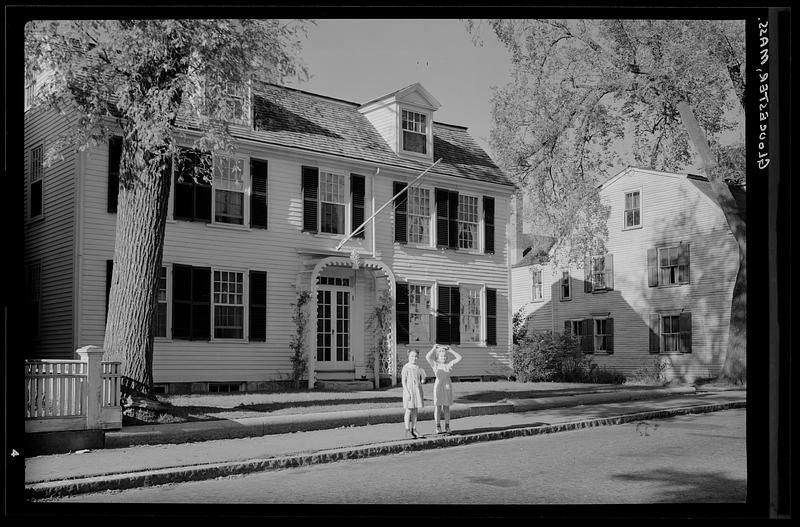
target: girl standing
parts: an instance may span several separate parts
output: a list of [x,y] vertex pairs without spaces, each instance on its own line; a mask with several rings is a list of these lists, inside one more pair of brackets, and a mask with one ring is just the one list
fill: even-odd
[[[438,434],[442,433],[441,426],[441,417],[444,413],[445,425],[445,433],[450,433],[450,407],[453,401],[452,385],[450,375],[453,367],[462,360],[462,356],[448,346],[443,346],[436,343],[427,354],[426,359],[433,370],[436,378],[434,389],[434,405],[435,433]],[[446,362],[448,351],[453,354],[454,358],[451,362]],[[436,354],[436,360],[432,359],[435,352]]]
[[418,438],[419,436],[416,430],[416,425],[418,409],[422,408],[424,404],[422,385],[425,381],[425,373],[416,363],[418,359],[418,351],[413,349],[408,352],[408,362],[402,369],[401,374],[401,378],[403,390],[403,405],[405,409],[405,433],[406,437]]

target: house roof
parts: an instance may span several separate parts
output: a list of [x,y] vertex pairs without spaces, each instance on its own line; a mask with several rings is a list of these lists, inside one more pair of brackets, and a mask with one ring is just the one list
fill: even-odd
[[[424,170],[430,166],[429,162],[401,157],[391,149],[367,118],[359,112],[359,104],[331,98],[273,84],[260,83],[253,88],[254,104],[254,130],[237,134],[247,136],[260,142],[398,167],[418,171]],[[495,164],[488,155],[472,138],[464,127],[433,122],[433,159],[443,159],[431,172],[439,174],[509,186],[515,185]]]

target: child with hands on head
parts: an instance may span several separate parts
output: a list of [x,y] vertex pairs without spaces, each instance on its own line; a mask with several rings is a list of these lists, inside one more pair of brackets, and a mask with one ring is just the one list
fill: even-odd
[[[441,424],[442,413],[444,415],[445,425],[445,433],[450,433],[450,407],[453,401],[453,394],[451,378],[451,371],[454,366],[462,360],[462,356],[450,347],[436,344],[429,351],[426,356],[427,361],[433,370],[436,378],[433,392],[435,428],[435,433],[438,434],[442,433]],[[455,358],[449,362],[446,362],[448,352],[452,353]]]

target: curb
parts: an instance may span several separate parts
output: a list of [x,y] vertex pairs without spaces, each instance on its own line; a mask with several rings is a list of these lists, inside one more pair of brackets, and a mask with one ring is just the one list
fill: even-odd
[[167,468],[122,474],[113,474],[32,484],[25,487],[26,500],[35,500],[64,497],[78,494],[130,489],[134,488],[242,475],[251,473],[380,456],[518,437],[540,435],[603,426],[617,425],[635,421],[666,418],[681,415],[705,413],[746,407],[746,400],[732,402],[647,411],[604,418],[585,419],[549,425],[544,425],[489,431],[463,435],[436,437],[419,440],[403,440],[394,442],[345,448],[262,459]]
[[[345,426],[362,426],[398,422],[402,421],[404,413],[402,408],[362,410],[245,418],[239,419],[156,425],[135,426],[105,434],[105,448],[121,448],[139,445],[172,444],[224,439],[233,439],[304,431],[333,429]],[[551,408],[659,398],[676,395],[696,394],[694,387],[670,388],[592,393],[527,399],[509,399],[497,403],[453,404],[451,408],[451,418],[458,418],[546,409]],[[433,420],[433,407],[427,406],[420,410],[417,420],[424,421]]]

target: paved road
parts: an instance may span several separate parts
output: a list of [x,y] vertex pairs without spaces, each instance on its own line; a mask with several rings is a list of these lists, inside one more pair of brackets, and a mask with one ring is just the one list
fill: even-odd
[[449,504],[538,504],[741,503],[746,500],[746,472],[745,409],[738,409],[705,414],[680,416],[666,419],[474,444],[457,447],[268,472],[229,478],[78,496],[54,501],[69,502],[153,503],[261,503],[384,504],[390,503]]

